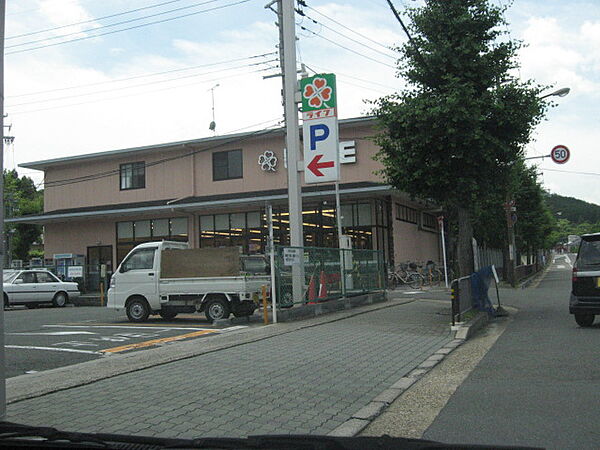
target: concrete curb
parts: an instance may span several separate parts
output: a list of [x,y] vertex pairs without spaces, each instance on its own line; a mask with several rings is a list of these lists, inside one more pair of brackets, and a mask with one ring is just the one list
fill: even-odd
[[456,348],[466,340],[456,338],[432,354],[419,365],[405,376],[401,378],[389,388],[385,390],[378,395],[368,404],[356,412],[350,419],[343,423],[328,434],[328,436],[345,437],[350,437],[355,436],[370,424],[374,420],[383,413],[385,409],[412,386],[416,382],[426,374]]
[[458,339],[466,340],[473,336],[475,333],[488,324],[489,320],[489,314],[485,312],[478,311],[476,315],[466,323],[457,325],[453,327],[456,331],[455,338]]
[[202,343],[200,347],[197,340],[192,340],[177,342],[164,346],[137,352],[108,356],[74,365],[66,366],[37,373],[17,376],[6,380],[6,400],[8,404],[94,383],[101,380],[158,366],[258,341],[304,329],[342,320],[374,311],[403,305],[416,300],[409,298],[362,306],[355,309],[336,312],[322,316],[299,321],[232,331],[202,339]]
[[552,264],[550,264],[552,263],[548,264],[537,272],[522,282],[519,286],[520,289],[525,289],[535,282],[544,277],[550,268]]

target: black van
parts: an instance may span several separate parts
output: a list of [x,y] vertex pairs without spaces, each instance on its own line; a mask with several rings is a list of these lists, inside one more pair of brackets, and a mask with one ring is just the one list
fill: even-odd
[[596,314],[600,314],[600,233],[582,235],[578,253],[573,269],[572,284],[572,290],[570,299],[569,312],[575,315],[575,319],[578,324],[583,327],[588,327],[592,325]]

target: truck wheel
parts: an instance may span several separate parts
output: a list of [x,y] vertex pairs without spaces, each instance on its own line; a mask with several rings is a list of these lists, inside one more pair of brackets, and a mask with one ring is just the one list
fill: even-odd
[[205,306],[205,314],[207,319],[212,322],[219,319],[227,319],[230,314],[230,307],[227,300],[220,298],[215,298],[208,301]]
[[584,327],[589,327],[593,324],[595,317],[593,314],[575,314],[575,320],[579,326]]
[[162,318],[166,320],[170,320],[174,319],[177,315],[178,313],[174,311],[168,310],[161,310],[159,313],[159,314]]
[[145,299],[135,298],[128,303],[126,307],[126,311],[128,318],[131,322],[145,322],[148,318],[150,314],[150,310],[148,305]]

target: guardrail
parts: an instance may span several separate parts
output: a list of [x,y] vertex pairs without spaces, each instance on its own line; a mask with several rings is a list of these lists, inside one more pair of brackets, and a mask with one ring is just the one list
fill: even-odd
[[471,276],[466,276],[461,278],[456,279],[451,282],[452,317],[452,325],[456,325],[456,322],[460,322],[463,314],[473,309],[474,302],[473,301]]

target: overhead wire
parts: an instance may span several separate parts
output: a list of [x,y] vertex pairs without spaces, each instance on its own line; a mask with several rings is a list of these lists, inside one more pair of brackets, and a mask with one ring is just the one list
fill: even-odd
[[59,88],[45,90],[26,93],[13,95],[8,95],[4,98],[15,98],[36,95],[44,94],[68,90],[85,88],[90,87],[113,83],[128,81],[136,79],[156,76],[208,67],[259,58],[277,54],[277,52],[270,52],[266,53],[237,58],[216,62],[181,68],[158,72],[136,75],[124,78],[120,78],[116,79],[70,86]]
[[11,45],[4,47],[7,49],[49,41],[76,35],[80,35],[84,33],[93,32],[107,28],[112,28],[112,27],[126,24],[171,13],[176,11],[199,7],[207,4],[216,2],[221,0],[206,0],[204,1],[183,7],[157,13],[145,16],[130,19],[123,21],[91,28],[54,36],[39,39]]
[[11,115],[15,115],[47,111],[93,103],[115,100],[119,100],[123,98],[138,96],[140,95],[153,94],[157,92],[161,92],[166,90],[182,88],[221,80],[231,78],[272,70],[275,67],[268,67],[236,74],[233,74],[186,84],[171,86],[159,89],[154,89],[151,91],[146,91],[123,95],[116,97],[111,97],[91,100],[63,105],[58,105],[45,108],[21,111],[11,111]]
[[381,51],[371,46],[359,41],[340,32],[330,27],[329,26],[318,21],[306,14],[304,15],[315,24],[320,25],[325,28],[347,39],[368,49],[391,59],[397,60],[397,57]]
[[83,93],[76,94],[46,99],[29,101],[20,103],[6,105],[6,108],[11,108],[33,104],[45,103],[70,99],[107,93],[112,93],[112,92],[138,88],[156,84],[167,83],[174,81],[208,75],[248,67],[266,64],[279,61],[276,59],[240,65],[212,71],[192,74],[171,78],[135,84],[130,86],[114,87],[110,89]]
[[303,2],[305,7],[313,11],[332,22],[345,29],[379,46],[384,48],[389,51],[393,50],[388,46],[377,41],[351,28],[336,20],[326,15],[320,11],[314,8],[309,5],[307,5]]
[[600,173],[592,172],[569,171],[565,170],[557,169],[552,169],[548,168],[538,167],[540,170],[545,171],[549,171],[563,173],[572,174],[583,175],[596,176],[600,176]]
[[308,32],[332,44],[364,58],[368,59],[379,64],[395,69],[396,68],[394,65],[383,62],[369,56],[347,47],[321,35],[316,33],[313,31],[303,26],[298,26],[303,30]]
[[[167,22],[201,14],[238,5],[252,1],[253,0],[240,0],[235,2],[185,14],[133,26],[117,30],[108,31],[103,33],[98,33],[91,35],[54,43],[47,44],[29,48],[6,52],[6,55],[16,54],[36,50],[85,40],[122,32]],[[217,1],[218,0],[210,0],[205,3]]]
[[316,73],[320,73],[313,70],[312,67],[319,69],[319,71],[331,72],[335,72],[336,76],[340,75],[343,77],[354,79],[363,82],[380,86],[381,87],[394,90],[398,88],[369,80],[357,77],[353,75],[348,75],[350,74],[340,72],[336,70],[335,71],[324,67],[323,66],[311,64],[310,66],[305,64],[306,67],[310,68]]
[[107,19],[121,16],[144,10],[152,9],[174,3],[180,2],[183,0],[171,0],[152,5],[141,7],[134,9],[123,11],[122,12],[109,15],[63,25],[36,31],[19,34],[5,37],[5,40],[10,40],[33,35],[45,33],[84,24],[96,22]]

